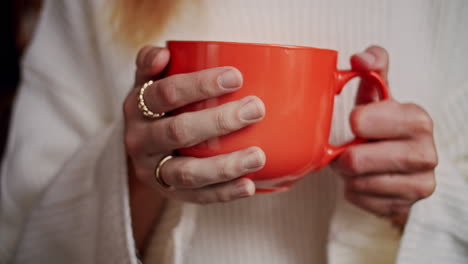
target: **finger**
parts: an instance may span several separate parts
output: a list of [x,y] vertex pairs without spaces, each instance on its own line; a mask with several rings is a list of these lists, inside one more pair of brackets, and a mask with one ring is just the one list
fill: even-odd
[[150,110],[157,113],[162,112],[168,112],[188,104],[232,92],[238,89],[242,86],[242,74],[236,69],[232,67],[219,67],[191,73],[179,74],[162,79],[156,82],[147,88],[145,92],[144,97],[146,104]]
[[[404,228],[407,222],[408,218],[408,214],[402,214],[404,215],[399,215],[392,217],[392,221],[393,225],[401,229],[402,229]],[[402,231],[404,230],[400,230]]]
[[351,63],[353,70],[362,71],[376,71],[383,79],[387,79],[389,64],[389,56],[387,50],[379,46],[374,46],[369,47],[363,52],[356,54],[351,57]]
[[345,176],[355,176],[367,174],[398,173],[410,173],[420,171],[433,170],[437,164],[437,155],[432,141],[428,142],[424,142],[407,140],[389,141],[385,141],[371,142],[350,147],[343,152],[335,161],[332,166]]
[[[387,52],[384,48],[377,46],[371,46],[363,52],[356,54],[351,57],[351,65],[353,70],[360,71],[376,71],[386,82],[387,80],[389,65],[389,57]],[[363,78],[360,83],[356,99],[356,104],[363,104],[375,101],[379,98],[378,89],[377,85],[374,80],[367,78]]]
[[169,62],[170,54],[168,49],[151,46],[144,46],[139,52],[137,56],[136,63],[137,68],[135,76],[135,83],[136,87],[140,87],[147,81],[156,79],[161,72],[162,72]]
[[348,191],[369,195],[382,196],[386,196],[411,201],[416,201],[430,196],[435,190],[434,172],[430,171],[408,175],[402,174],[393,174],[373,175],[350,178],[346,181],[346,187]]
[[412,137],[418,137],[422,134],[426,134],[432,138],[433,126],[432,118],[420,107],[414,104],[401,104],[392,100],[386,100],[356,107],[351,114],[350,121],[352,130],[357,137],[369,139],[411,138]]
[[146,130],[150,133],[147,138],[152,141],[146,143],[148,151],[155,151],[160,152],[173,150],[192,146],[212,138],[228,134],[249,125],[261,121],[265,115],[265,107],[262,101],[257,97],[253,96],[249,96],[240,100],[227,103],[223,105],[199,111],[184,113],[176,116],[158,120],[158,122],[150,123],[151,129]]
[[247,149],[227,154],[206,158],[180,157],[169,160],[161,169],[161,176],[164,182],[176,188],[197,188],[209,185],[221,183],[233,180],[248,173],[260,170],[265,164],[266,159],[263,151],[257,147],[252,147]]
[[373,213],[379,216],[386,217],[392,217],[400,215],[407,215],[412,204],[406,200],[395,199],[391,198],[376,197],[376,196],[359,193],[348,191],[345,194],[347,200],[359,207],[365,210]]
[[136,63],[137,68],[135,74],[135,87],[127,97],[125,100],[123,109],[126,123],[130,123],[136,121],[146,120],[138,107],[136,98],[140,88],[146,81],[157,79],[166,66],[169,60],[169,51],[166,49],[150,46],[146,46],[140,50],[137,56]]
[[181,200],[194,203],[202,204],[206,204],[223,202],[227,202],[235,200],[242,198],[253,196],[255,193],[255,185],[252,180],[245,178],[241,178],[229,182],[197,189],[189,189],[172,191],[164,193],[170,198]]

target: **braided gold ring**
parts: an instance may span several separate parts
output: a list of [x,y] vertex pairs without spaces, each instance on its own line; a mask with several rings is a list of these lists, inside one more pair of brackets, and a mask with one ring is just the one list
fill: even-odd
[[155,113],[150,110],[146,104],[144,98],[144,93],[147,87],[148,87],[153,84],[153,81],[151,80],[147,82],[140,88],[138,98],[138,107],[142,112],[143,115],[150,118],[154,119],[163,117],[166,113],[165,112]]

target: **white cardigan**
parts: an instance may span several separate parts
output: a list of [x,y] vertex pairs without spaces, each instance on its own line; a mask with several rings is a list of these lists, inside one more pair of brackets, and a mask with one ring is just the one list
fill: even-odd
[[[380,44],[389,50],[391,61],[390,85],[392,93],[398,100],[415,102],[424,106],[434,118],[437,130],[436,139],[441,162],[437,170],[437,188],[434,195],[414,206],[400,245],[400,235],[388,222],[357,209],[342,199],[341,181],[329,168],[307,177],[288,193],[261,195],[228,204],[201,206],[171,202],[155,232],[146,261],[150,263],[324,263],[468,263],[468,257],[468,125],[468,48],[468,1],[342,0],[250,0],[230,1],[200,0],[200,4],[186,0],[154,44],[161,45],[168,39],[190,39],[293,44],[337,49],[340,53],[339,68],[347,68],[349,56],[371,44]],[[23,76],[13,115],[9,142],[1,173],[0,263],[137,263],[129,212],[125,154],[123,144],[122,103],[132,84],[135,54],[127,54],[114,43],[106,20],[110,9],[106,0],[59,1],[47,0],[35,37],[23,60]],[[347,89],[337,100],[331,140],[336,143],[350,138],[347,115],[352,107],[353,89]]]

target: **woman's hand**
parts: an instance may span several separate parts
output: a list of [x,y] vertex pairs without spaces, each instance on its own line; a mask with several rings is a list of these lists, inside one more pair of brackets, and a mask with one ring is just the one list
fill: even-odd
[[210,109],[153,119],[144,116],[138,105],[139,91],[143,84],[150,80],[156,81],[144,91],[145,104],[153,113],[170,112],[191,103],[229,93],[241,88],[242,84],[242,74],[232,67],[220,67],[191,73],[174,75],[163,79],[160,75],[169,62],[170,55],[168,49],[146,46],[139,51],[136,62],[135,87],[127,97],[124,104],[125,126],[125,143],[128,159],[130,202],[133,234],[140,253],[144,254],[149,235],[159,216],[163,205],[164,198],[174,199],[203,204],[230,201],[245,197],[252,196],[255,192],[255,185],[250,179],[238,177],[259,170],[265,165],[265,154],[257,146],[235,152],[208,158],[178,157],[169,160],[161,166],[160,179],[173,188],[164,188],[155,180],[155,168],[165,156],[177,149],[192,146],[212,138],[230,133],[262,120],[265,114],[264,104],[259,98],[251,96]]
[[150,80],[157,80],[144,91],[144,99],[147,106],[153,113],[170,112],[191,103],[218,96],[235,91],[242,87],[242,74],[233,67],[219,67],[191,73],[174,75],[159,80],[159,75],[167,65],[170,55],[167,49],[147,46],[138,53],[135,87],[126,99],[124,107],[126,129],[125,134],[125,144],[130,163],[130,167],[137,180],[147,186],[151,186],[164,197],[196,203],[226,202],[253,195],[255,191],[254,183],[248,179],[239,177],[261,169],[265,163],[265,154],[257,146],[235,152],[207,158],[175,157],[162,166],[160,175],[164,182],[174,187],[173,191],[164,189],[155,181],[154,171],[156,166],[163,157],[177,149],[192,146],[212,138],[230,133],[262,120],[265,114],[264,104],[259,98],[251,96],[210,109],[153,119],[144,116],[136,104],[141,85]]
[[[359,88],[357,99],[357,106],[352,113],[350,119],[351,127],[354,133],[358,137],[369,139],[369,142],[351,147],[333,162],[333,167],[339,171],[345,180],[345,197],[354,204],[377,215],[401,219],[407,215],[412,204],[417,201],[431,195],[435,188],[434,170],[437,164],[438,160],[433,138],[433,125],[430,116],[420,107],[414,104],[403,104],[393,100],[374,102],[378,95],[377,90],[369,80],[363,80]],[[383,48],[374,46],[363,52],[352,57],[351,62],[353,69],[363,71],[374,70],[380,73],[382,77],[386,80],[388,69],[388,54]]]

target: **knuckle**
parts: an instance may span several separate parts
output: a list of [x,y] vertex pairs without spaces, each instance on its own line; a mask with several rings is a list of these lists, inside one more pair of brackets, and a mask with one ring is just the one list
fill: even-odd
[[366,50],[369,52],[373,54],[378,58],[378,63],[379,69],[383,69],[387,67],[388,67],[388,63],[389,57],[388,51],[384,48],[380,46],[376,45],[372,45]]
[[390,110],[395,111],[399,108],[402,107],[402,103],[399,102],[395,100],[391,99],[392,100],[389,100],[381,102],[383,104],[389,105],[388,106],[389,108],[393,108]]
[[408,213],[409,205],[405,203],[399,202],[393,202],[392,210],[390,212],[390,216],[393,217],[398,216],[405,215]]
[[153,47],[149,46],[144,46],[144,47],[140,49],[137,55],[136,60],[136,64],[137,68],[141,68],[144,67],[145,58],[149,51],[151,51]]
[[217,171],[219,179],[223,182],[226,181],[230,180],[235,177],[234,173],[229,168],[229,162],[227,159],[223,158],[218,160],[216,165],[217,167]]
[[410,205],[405,202],[400,201],[393,199],[392,198],[389,202],[388,210],[385,212],[385,216],[388,217],[393,217],[398,216],[405,215],[408,213]]
[[416,133],[432,133],[433,131],[433,121],[429,114],[422,108],[419,106],[413,103],[408,103],[410,104],[405,104],[405,107],[408,113],[408,115],[411,115],[411,123]]
[[350,183],[352,189],[358,191],[365,191],[369,189],[371,184],[367,178],[359,178],[357,179],[351,180]]
[[215,194],[217,202],[224,203],[229,202],[231,200],[231,196],[226,192],[228,191],[223,190],[219,190],[215,192]]
[[194,82],[196,89],[196,91],[200,94],[202,98],[209,98],[215,95],[212,88],[213,86],[213,81],[209,80],[206,71],[199,71],[201,72],[196,72],[193,74]]
[[141,137],[136,136],[134,133],[126,131],[128,132],[125,133],[124,142],[125,148],[127,153],[131,156],[134,157],[134,156],[138,156],[141,151],[142,151],[143,145]]
[[224,111],[217,111],[215,115],[215,123],[216,129],[219,134],[226,134],[233,130],[234,130],[234,128],[229,119]]
[[154,59],[155,59],[157,55],[160,51],[160,49],[154,47],[149,50],[144,59],[144,65],[142,65],[148,68],[151,68],[152,63]]
[[425,148],[420,148],[422,149],[410,151],[411,158],[407,162],[413,163],[413,167],[416,167],[417,169],[434,170],[438,163],[438,158],[436,153],[434,150]]
[[194,197],[193,202],[201,205],[205,205],[209,204],[214,202],[210,199],[209,200],[209,196],[201,194],[198,194]]
[[432,177],[431,179],[427,180],[420,184],[417,191],[417,200],[423,199],[428,197],[432,195],[435,191],[436,186],[435,181]]
[[189,144],[188,135],[186,124],[186,120],[184,116],[185,115],[178,115],[170,120],[167,125],[166,129],[167,131],[167,135],[168,139],[172,141],[176,144],[181,147],[185,147]]
[[178,99],[177,94],[176,87],[175,83],[172,80],[168,79],[167,80],[156,82],[154,89],[156,91],[157,95],[165,105],[170,106],[177,106]]
[[176,172],[174,176],[177,184],[178,185],[186,187],[190,187],[195,185],[196,184],[194,167],[188,162],[183,162]]
[[373,45],[368,48],[367,47],[367,51],[374,52],[381,54],[387,54],[387,53],[386,49],[378,45]]
[[340,162],[345,173],[352,175],[356,175],[360,174],[361,170],[360,169],[360,165],[359,156],[355,150],[352,147],[348,149],[341,155]]
[[411,204],[406,204],[408,205],[403,205],[399,206],[397,212],[396,211],[396,216],[407,216],[409,213],[411,206]]
[[387,203],[385,203],[385,205],[383,209],[380,213],[380,216],[385,217],[390,217],[396,215],[399,209],[399,205],[397,204],[396,200],[392,199],[389,199]]
[[438,157],[437,153],[435,149],[433,149],[427,152],[427,159],[426,168],[432,170],[433,170],[437,167],[439,160],[438,162]]
[[350,119],[350,125],[353,132],[356,136],[358,136],[362,135],[363,127],[363,120],[364,106],[358,106],[351,112]]

